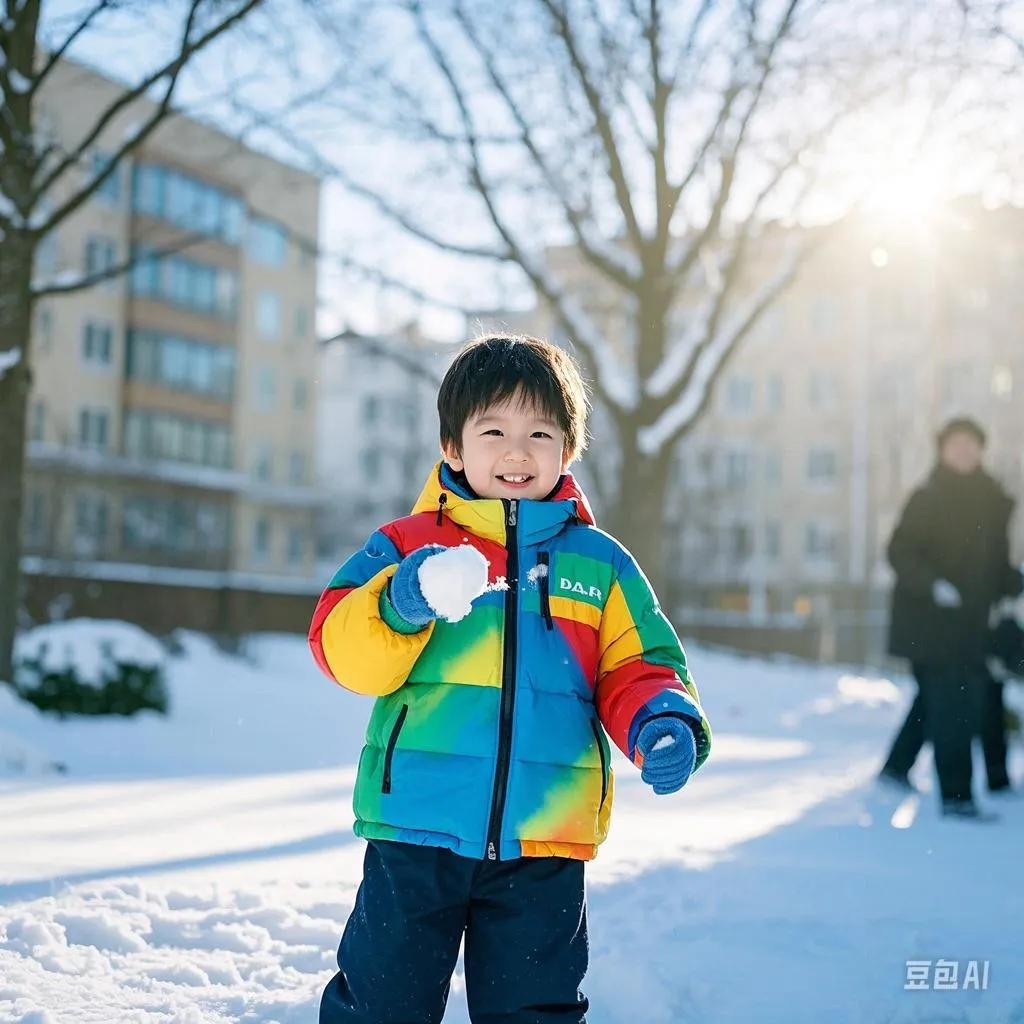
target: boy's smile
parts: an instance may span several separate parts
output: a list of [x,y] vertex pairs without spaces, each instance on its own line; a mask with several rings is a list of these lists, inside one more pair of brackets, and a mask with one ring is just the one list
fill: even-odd
[[463,469],[474,492],[482,498],[511,498],[542,499],[554,488],[569,462],[564,453],[564,432],[548,413],[523,403],[521,396],[516,395],[507,401],[489,406],[469,418],[463,428],[461,455],[451,446],[444,450],[445,459],[454,470]]

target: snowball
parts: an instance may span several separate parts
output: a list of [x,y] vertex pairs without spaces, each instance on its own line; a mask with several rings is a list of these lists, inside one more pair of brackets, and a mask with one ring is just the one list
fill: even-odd
[[673,745],[675,741],[674,737],[671,735],[665,735],[658,740],[651,749],[656,750],[664,748]]
[[424,598],[440,619],[452,622],[459,621],[471,612],[471,601],[487,589],[488,561],[471,545],[460,545],[446,550],[425,560],[419,569],[418,578]]

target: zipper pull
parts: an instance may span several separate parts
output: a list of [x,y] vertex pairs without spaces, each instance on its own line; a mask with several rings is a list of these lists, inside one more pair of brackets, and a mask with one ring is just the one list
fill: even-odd
[[496,855],[494,843],[489,841],[487,854],[488,860],[492,861],[496,860]]
[[508,520],[508,526],[517,526],[517,507],[518,501],[514,499],[510,500]]
[[447,494],[442,490],[438,500],[438,506],[436,518],[436,526],[441,526],[442,522],[442,511],[447,502]]

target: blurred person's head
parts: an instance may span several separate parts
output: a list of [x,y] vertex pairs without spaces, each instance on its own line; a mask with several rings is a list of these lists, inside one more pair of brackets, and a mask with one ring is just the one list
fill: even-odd
[[940,461],[946,467],[957,473],[965,475],[973,473],[981,466],[986,440],[985,432],[977,422],[969,418],[959,417],[946,423],[937,436],[937,444]]
[[486,497],[543,499],[554,489],[561,475],[586,447],[587,391],[577,365],[571,356],[548,341],[526,336],[487,335],[473,340],[464,347],[447,371],[438,394],[441,450],[447,463],[456,471],[462,470],[476,495]]

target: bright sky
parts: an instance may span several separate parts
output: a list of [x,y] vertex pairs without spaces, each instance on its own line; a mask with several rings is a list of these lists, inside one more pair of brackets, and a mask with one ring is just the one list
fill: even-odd
[[[839,216],[853,195],[861,197],[867,215],[885,229],[925,234],[941,211],[945,199],[956,194],[981,193],[990,206],[1009,201],[1024,205],[1024,175],[1018,174],[1002,147],[978,142],[999,137],[1002,124],[1007,146],[1016,149],[1015,117],[1005,109],[988,108],[959,81],[955,94],[936,104],[931,81],[909,81],[899,95],[873,106],[829,139],[822,152],[806,155],[809,163],[821,163],[823,184],[804,210],[809,221]],[[470,295],[482,305],[522,306],[526,297],[514,269],[502,274],[503,289],[494,289],[495,274],[479,261],[465,262],[438,254],[424,244],[410,241],[337,183],[327,181],[323,190],[321,240],[325,251],[348,253],[441,296]],[[466,329],[461,316],[418,307],[391,291],[384,293],[339,274],[329,257],[321,272],[320,332],[333,332],[346,323],[363,330],[387,329],[420,314],[428,331],[455,339]],[[74,53],[103,71],[132,80],[143,67],[151,67],[175,35],[178,5],[149,5],[141,16],[126,12],[83,40]],[[183,84],[179,97],[186,109],[198,109],[230,131],[240,129],[239,114],[209,100],[223,95],[225,82],[238,75],[262,77],[248,89],[251,97],[273,102],[292,86],[285,72],[266,75],[266,60],[259,45],[237,41],[201,63]],[[327,115],[306,128],[319,147],[366,183],[397,182],[412,161],[409,154],[370,126],[344,126]],[[439,200],[428,174],[409,180],[402,198],[436,218],[430,223],[445,232],[484,239],[479,213],[465,197]],[[323,41],[307,34],[302,39],[302,68],[325,69],[337,63]],[[51,23],[82,6],[80,0],[51,0],[46,10]],[[252,144],[273,151],[278,145],[265,134],[251,137]]]

